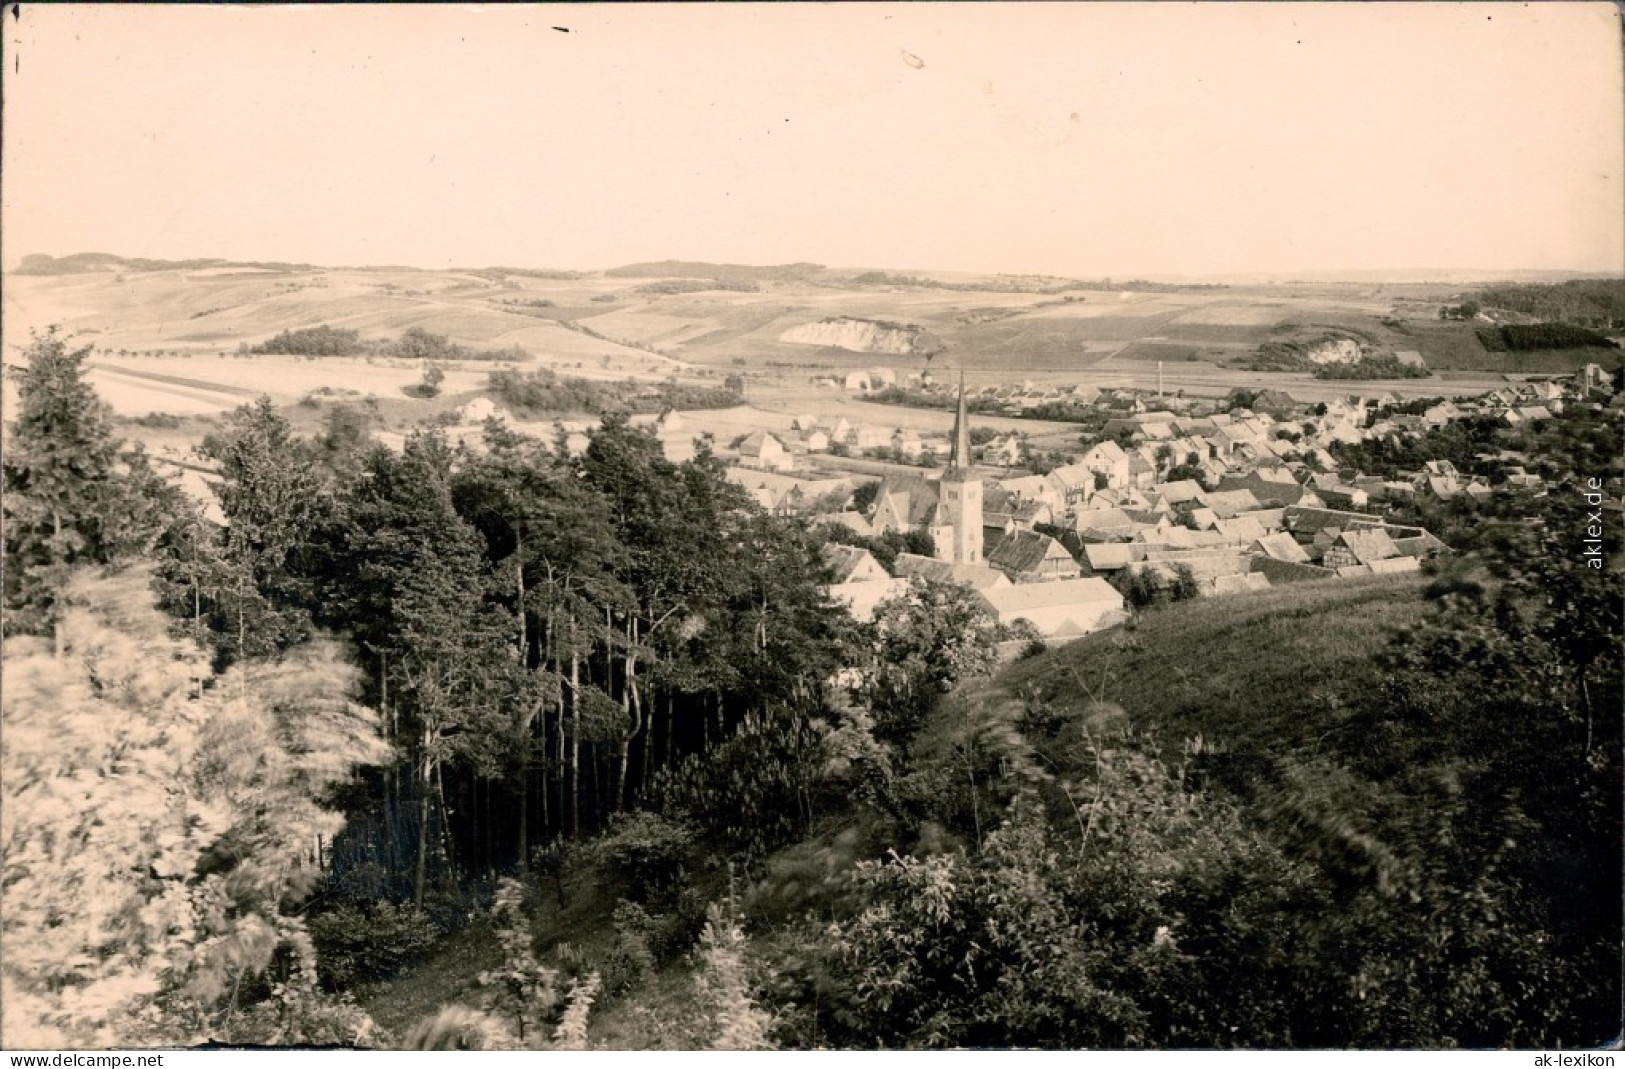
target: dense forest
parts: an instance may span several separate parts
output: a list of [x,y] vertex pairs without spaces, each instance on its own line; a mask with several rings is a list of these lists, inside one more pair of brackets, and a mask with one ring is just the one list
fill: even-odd
[[1572,279],[1559,284],[1514,284],[1486,287],[1473,294],[1471,303],[1479,307],[1509,310],[1541,321],[1605,330],[1625,327],[1625,279]]
[[1528,325],[1509,324],[1493,328],[1485,328],[1475,331],[1481,343],[1488,352],[1525,351],[1597,347],[1602,348],[1618,348],[1610,339],[1591,330],[1561,323],[1542,322]]
[[[1258,656],[1203,635],[1155,644],[1158,621],[1203,608],[1148,598],[1149,623],[1046,653],[1026,635],[1019,663],[994,678],[1012,633],[963,587],[915,582],[859,625],[824,594],[823,533],[756,509],[708,452],[672,465],[652,437],[611,414],[576,457],[494,426],[477,452],[420,432],[395,452],[353,436],[301,439],[267,400],[232,412],[202,446],[219,470],[217,527],[117,439],[73,352],[52,332],[32,343],[5,462],[4,1026],[6,1045],[323,1044],[420,1047],[1070,1047],[1589,1046],[1613,1035],[1618,1009],[1620,580],[1568,551],[1584,500],[1554,497],[1501,525],[1412,599],[1412,625],[1370,653],[1374,673],[1304,691],[1231,685],[1209,697],[1313,732],[1300,745],[1249,758],[1246,738],[1180,737],[1172,692],[1131,709],[1112,673],[1075,659],[1223,649],[1232,664]],[[380,1027],[359,1002],[446,945],[490,946],[477,981],[417,1019]],[[1165,668],[1144,676],[1174,688],[1182,675]]]

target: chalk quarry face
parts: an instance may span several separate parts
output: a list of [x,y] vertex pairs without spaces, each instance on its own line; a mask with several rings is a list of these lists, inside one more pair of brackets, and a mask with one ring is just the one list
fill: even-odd
[[917,328],[903,327],[854,318],[835,318],[791,327],[779,336],[780,341],[789,343],[836,347],[850,351],[904,355],[916,353],[916,339],[922,332]]
[[1351,339],[1344,338],[1326,341],[1307,352],[1307,359],[1316,365],[1355,363],[1362,358],[1363,352],[1359,344]]

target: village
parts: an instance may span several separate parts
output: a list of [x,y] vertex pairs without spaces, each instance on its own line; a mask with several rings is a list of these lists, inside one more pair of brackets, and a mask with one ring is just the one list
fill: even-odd
[[[811,413],[790,417],[788,429],[759,429],[722,441],[695,432],[699,414],[671,410],[629,420],[655,437],[668,461],[688,461],[702,444],[728,465],[727,476],[767,512],[805,518],[833,535],[824,552],[833,577],[829,593],[862,620],[917,578],[964,584],[1007,625],[1023,619],[1047,640],[1071,638],[1120,623],[1134,607],[1121,592],[1136,578],[1212,597],[1288,583],[1413,572],[1448,548],[1430,530],[1392,523],[1379,512],[1383,502],[1489,497],[1491,484],[1438,459],[1394,479],[1340,470],[1331,445],[1417,437],[1458,420],[1490,416],[1509,429],[1542,423],[1574,404],[1621,406],[1612,376],[1593,364],[1572,375],[1515,381],[1476,397],[1416,404],[1379,389],[1328,402],[1302,405],[1281,389],[1235,390],[1228,398],[1190,397],[1151,390],[1011,384],[972,389],[916,372],[907,383],[955,406],[954,428],[947,436]],[[1098,428],[1042,463],[1028,435],[977,427],[973,406],[1008,417],[1053,410],[1058,403],[1084,414],[1079,429]],[[861,542],[912,532],[929,534],[934,555],[899,552],[886,568]],[[859,396],[892,388],[899,382],[892,368],[849,373],[827,385]],[[1531,493],[1544,492],[1531,458],[1503,453],[1507,486]],[[483,397],[465,405],[458,420],[466,427],[506,415]],[[565,449],[584,449],[591,422],[559,424]]]

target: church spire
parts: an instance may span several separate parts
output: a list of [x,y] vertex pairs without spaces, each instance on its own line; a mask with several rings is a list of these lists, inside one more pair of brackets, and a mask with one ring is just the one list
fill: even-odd
[[964,374],[962,369],[960,377],[957,408],[948,464],[950,470],[971,467],[971,458],[968,421],[965,394]]

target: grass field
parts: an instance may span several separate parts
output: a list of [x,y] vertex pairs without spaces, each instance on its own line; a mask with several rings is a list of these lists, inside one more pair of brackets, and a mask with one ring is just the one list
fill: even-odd
[[1136,727],[1153,732],[1166,752],[1176,755],[1195,737],[1229,755],[1223,763],[1236,774],[1271,756],[1314,745],[1316,734],[1339,720],[1341,711],[1382,701],[1382,669],[1376,657],[1399,634],[1421,621],[1430,608],[1421,596],[1425,579],[1384,577],[1359,580],[1324,580],[1181,604],[1145,613],[1135,630],[1116,629],[1088,637],[1013,666],[961,700],[986,704],[1034,694],[1079,723],[1091,701],[1119,704]]

